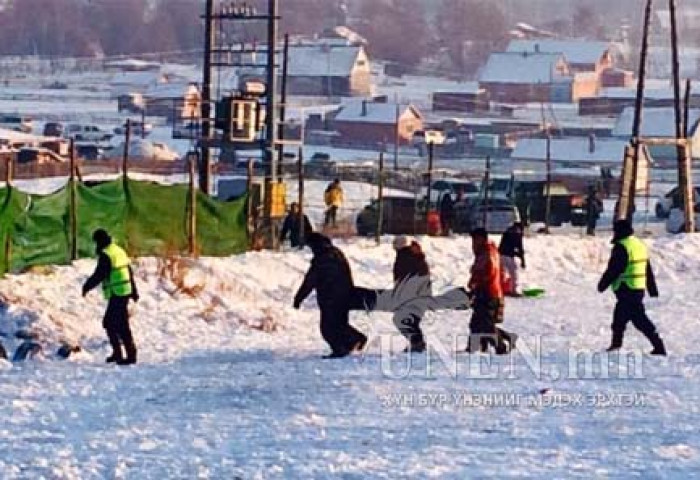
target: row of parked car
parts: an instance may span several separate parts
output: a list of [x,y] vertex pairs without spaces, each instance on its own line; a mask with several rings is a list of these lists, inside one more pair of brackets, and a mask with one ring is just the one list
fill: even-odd
[[[94,124],[85,124],[73,123],[65,125],[60,122],[47,122],[44,126],[42,134],[48,137],[62,137],[75,139],[76,141],[97,143],[110,141],[116,135],[125,135],[127,128],[126,124],[117,127],[110,131]],[[29,117],[18,115],[0,115],[0,128],[16,131],[29,134],[34,131],[34,121]],[[152,123],[137,121],[130,122],[131,133],[135,136],[146,136],[152,132],[153,128]]]
[[[521,221],[527,224],[544,222],[546,214],[547,189],[545,181],[519,180],[509,177],[493,177],[489,183],[487,197],[485,184],[461,179],[440,179],[432,183],[430,191],[430,208],[438,211],[445,195],[450,195],[454,205],[453,231],[457,233],[467,233],[475,228],[483,227],[492,233],[501,233],[516,221]],[[391,234],[414,233],[425,233],[428,192],[425,186],[417,196],[387,196],[383,198],[382,231]],[[565,184],[554,182],[550,185],[551,207],[549,223],[554,226],[570,223],[575,226],[586,225],[587,214],[584,196],[570,192]],[[357,216],[356,227],[359,235],[373,235],[378,227],[379,201],[373,201]]]

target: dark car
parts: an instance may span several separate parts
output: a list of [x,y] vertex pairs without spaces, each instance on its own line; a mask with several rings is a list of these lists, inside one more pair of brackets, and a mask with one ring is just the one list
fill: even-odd
[[45,124],[43,131],[43,136],[50,137],[62,137],[64,129],[63,124],[56,122],[49,122]]
[[[426,229],[425,214],[422,204],[413,197],[387,196],[383,198],[382,211],[382,234],[417,234],[424,233]],[[368,236],[376,234],[378,222],[379,204],[378,200],[374,200],[360,212],[356,220],[357,235]]]
[[492,198],[487,202],[482,199],[469,203],[457,204],[455,212],[455,217],[456,221],[455,230],[458,233],[467,233],[476,228],[486,228],[489,233],[494,233],[501,234],[514,223],[520,221],[520,216],[518,210],[515,205],[511,200],[504,198]]
[[[527,224],[545,222],[547,203],[547,181],[515,181],[512,198],[518,208],[522,220]],[[582,205],[583,196],[571,193],[563,183],[557,182],[551,182],[550,190],[551,203],[549,225],[557,226],[571,222],[574,217],[573,213],[576,207]]]
[[80,158],[86,160],[92,161],[101,160],[105,157],[103,148],[93,144],[76,144],[76,155]]

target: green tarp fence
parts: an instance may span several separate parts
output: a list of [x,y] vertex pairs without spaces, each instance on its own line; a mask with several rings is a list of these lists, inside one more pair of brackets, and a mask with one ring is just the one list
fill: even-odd
[[[0,273],[17,272],[32,266],[69,263],[71,259],[72,238],[71,205],[75,201],[77,257],[94,257],[94,245],[90,236],[96,228],[105,228],[118,243],[125,246],[131,256],[162,256],[183,254],[189,251],[188,232],[190,193],[187,186],[179,185],[167,186],[154,183],[120,179],[91,186],[70,182],[62,189],[49,195],[30,195],[13,188],[0,188]],[[197,253],[209,256],[223,256],[244,252],[247,248],[245,208],[246,199],[242,198],[233,202],[221,202],[197,192],[196,201],[196,235]]]

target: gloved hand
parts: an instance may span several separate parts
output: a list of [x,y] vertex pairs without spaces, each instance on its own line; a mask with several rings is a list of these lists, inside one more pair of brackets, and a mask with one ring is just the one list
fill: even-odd
[[133,291],[130,297],[134,302],[138,302],[140,298],[140,297],[138,293],[139,292]]
[[301,303],[302,303],[300,299],[296,297],[295,298],[293,302],[293,308],[298,310],[299,308],[300,310]]
[[526,269],[526,264],[524,259],[522,259],[521,262],[521,267],[523,270]]
[[82,296],[85,297],[89,292],[89,291],[86,287],[86,285],[83,285],[82,288]]

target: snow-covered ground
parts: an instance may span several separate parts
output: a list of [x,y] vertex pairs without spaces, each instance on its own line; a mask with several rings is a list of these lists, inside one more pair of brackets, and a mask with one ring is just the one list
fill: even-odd
[[[352,322],[374,338],[365,356],[327,362],[318,357],[327,350],[318,333],[318,314],[312,298],[297,312],[290,306],[311,254],[307,252],[251,253],[230,258],[170,261],[143,258],[135,262],[142,300],[133,307],[132,325],[139,345],[139,366],[122,368],[101,364],[109,351],[99,322],[104,304],[97,292],[82,300],[79,287],[95,264],[87,259],[70,266],[44,269],[0,280],[0,292],[9,305],[0,315],[1,340],[11,351],[19,342],[13,338],[18,328],[38,334],[46,356],[21,363],[0,363],[0,477],[8,479],[177,478],[483,478],[492,476],[522,478],[692,478],[700,468],[698,340],[697,313],[700,306],[700,236],[648,238],[661,290],[661,299],[648,301],[649,312],[667,343],[669,358],[643,356],[650,346],[632,327],[628,332],[625,353],[637,355],[638,369],[626,368],[625,357],[601,355],[591,359],[598,368],[609,367],[609,373],[577,371],[571,352],[600,352],[608,343],[613,296],[596,294],[595,286],[609,253],[609,239],[572,236],[527,238],[528,264],[523,283],[545,287],[548,295],[538,300],[507,300],[505,326],[521,335],[519,352],[507,358],[451,354],[464,344],[469,312],[430,313],[424,323],[432,349],[429,355],[405,355],[387,314],[352,313]],[[468,238],[422,239],[439,290],[466,283],[472,256]],[[390,282],[393,254],[387,237],[379,248],[367,241],[339,242],[349,259],[357,284],[383,288]],[[62,340],[80,343],[84,351],[64,362],[52,355]]]

